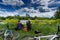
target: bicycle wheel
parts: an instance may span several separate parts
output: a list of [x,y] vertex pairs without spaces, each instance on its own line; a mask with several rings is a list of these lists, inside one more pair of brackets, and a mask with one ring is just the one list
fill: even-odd
[[12,39],[13,40],[17,40],[20,35],[19,34],[17,31],[12,31],[12,37],[11,35]]
[[19,40],[34,40],[33,36],[24,36]]
[[19,38],[19,33],[15,31],[9,30],[5,33],[8,34],[5,38],[4,36],[4,40],[17,40],[18,36]]
[[59,37],[57,37],[52,40],[60,40]]
[[4,29],[1,29],[0,32],[0,36],[4,33]]
[[0,36],[0,40],[3,40],[3,36]]
[[12,40],[12,37],[9,36],[5,39],[8,40]]

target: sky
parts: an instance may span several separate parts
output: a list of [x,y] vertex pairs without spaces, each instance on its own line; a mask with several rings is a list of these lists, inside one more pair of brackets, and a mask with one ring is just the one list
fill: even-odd
[[57,10],[57,9],[60,5],[60,0],[0,0],[0,16],[6,17],[7,16],[14,16],[15,15],[26,16],[26,13],[30,15],[32,17],[36,17],[34,16],[41,17],[49,17],[49,18],[53,17],[55,13]]

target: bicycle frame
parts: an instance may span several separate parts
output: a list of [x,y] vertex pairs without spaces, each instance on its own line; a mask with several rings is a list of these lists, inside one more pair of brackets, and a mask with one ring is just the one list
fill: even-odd
[[[4,33],[4,40],[7,40],[7,37],[10,36],[12,39],[12,40],[14,40],[18,38],[19,37],[19,33],[15,32],[17,35],[18,36],[15,36],[14,35],[13,32],[14,34],[14,31],[6,29]],[[11,37],[13,37],[14,36],[15,37],[13,38]]]
[[59,36],[56,34],[55,35],[51,35],[43,36],[33,37],[39,40],[41,40],[41,38],[51,38],[48,40],[52,40],[57,37]]
[[33,37],[39,40],[41,40],[41,38],[51,38],[48,40],[52,40],[56,38],[57,36],[58,38],[58,34],[60,30],[60,25],[58,25],[58,30],[56,34],[52,35],[43,36]]
[[7,34],[7,30],[8,31],[7,29],[4,33],[4,40],[6,40],[7,36],[11,34],[8,33],[11,32],[12,35],[12,31],[9,31]]

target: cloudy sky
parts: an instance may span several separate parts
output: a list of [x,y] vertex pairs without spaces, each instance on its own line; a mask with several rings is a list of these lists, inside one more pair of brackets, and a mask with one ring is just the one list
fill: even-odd
[[26,14],[27,12],[30,16],[35,17],[33,16],[44,17],[49,17],[49,18],[53,16],[54,16],[54,14],[59,6],[60,6],[60,0],[0,0],[0,16],[6,17],[7,16],[14,16],[15,15],[26,16]]

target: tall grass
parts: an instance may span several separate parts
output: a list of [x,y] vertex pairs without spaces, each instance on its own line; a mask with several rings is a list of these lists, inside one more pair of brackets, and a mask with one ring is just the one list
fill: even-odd
[[[60,20],[31,20],[32,26],[32,27],[31,31],[27,32],[25,32],[22,30],[16,31],[20,33],[20,38],[23,36],[28,34],[29,35],[35,35],[34,31],[37,30],[41,31],[41,35],[46,35],[53,34],[57,32],[58,24],[60,24]],[[12,29],[14,29],[16,27],[16,23],[14,24],[10,24],[9,28]],[[0,29],[7,27],[5,26],[7,25],[0,24]],[[26,26],[25,23],[24,25]],[[10,21],[10,20],[9,19],[9,21]]]

